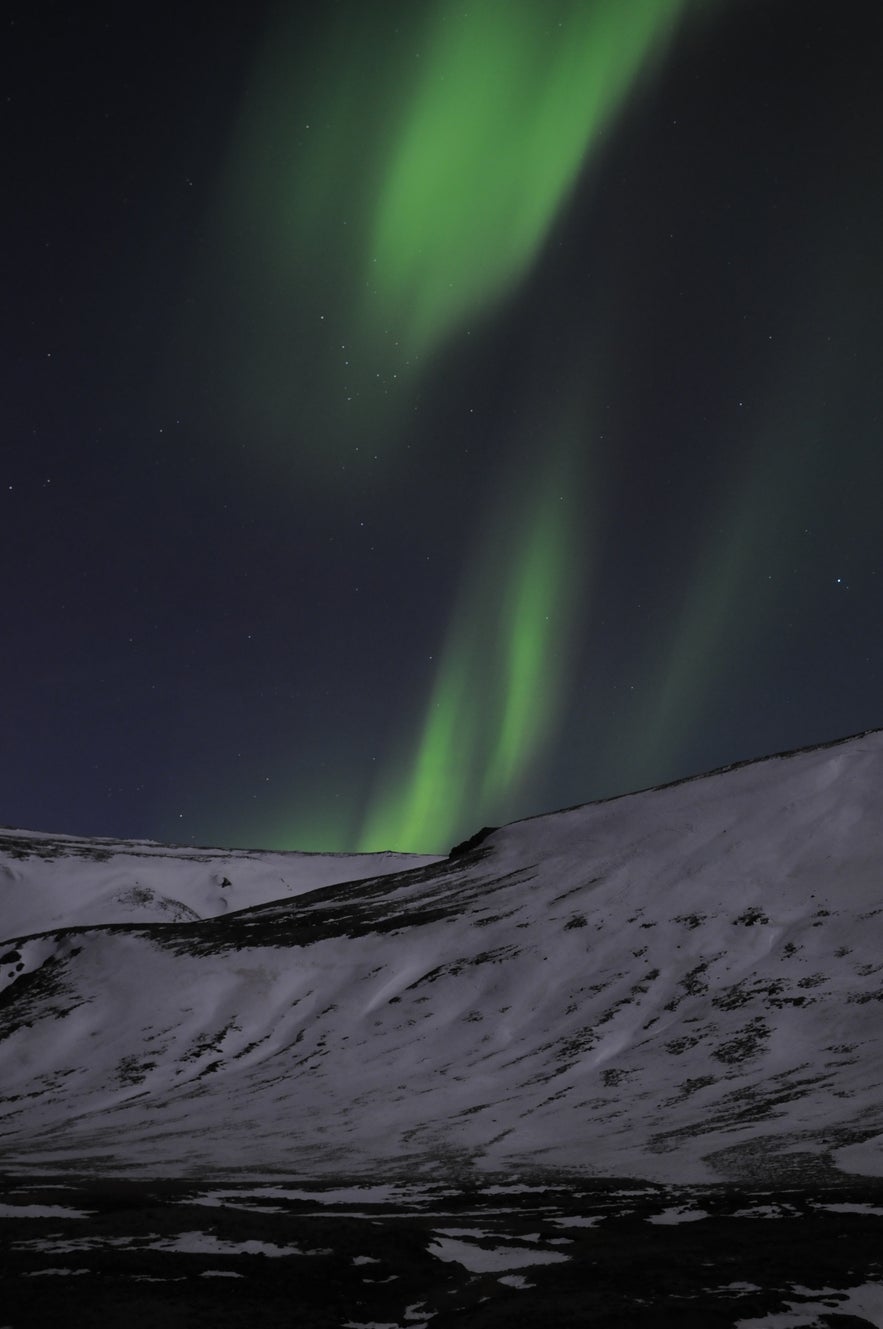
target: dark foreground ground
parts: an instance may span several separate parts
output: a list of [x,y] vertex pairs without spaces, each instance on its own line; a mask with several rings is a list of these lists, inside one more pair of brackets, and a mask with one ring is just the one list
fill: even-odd
[[391,1329],[549,1325],[585,1329],[730,1329],[802,1329],[806,1326],[883,1326],[883,1183],[857,1179],[814,1189],[748,1190],[725,1186],[677,1189],[638,1182],[484,1181],[480,1191],[466,1184],[396,1183],[391,1186],[282,1180],[210,1183],[5,1177],[0,1180],[0,1329],[30,1329],[34,1326],[173,1329],[178,1326],[270,1326]]

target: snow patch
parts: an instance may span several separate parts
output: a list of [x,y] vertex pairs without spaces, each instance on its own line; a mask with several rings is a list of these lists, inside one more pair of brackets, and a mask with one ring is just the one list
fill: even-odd
[[883,1329],[883,1284],[867,1284],[846,1290],[828,1289],[811,1289],[795,1286],[792,1290],[800,1299],[788,1302],[788,1310],[760,1317],[737,1321],[734,1329],[807,1329],[809,1315],[817,1316],[832,1312],[864,1318],[879,1329]]
[[0,1218],[49,1218],[84,1219],[92,1216],[97,1211],[85,1211],[58,1205],[24,1205],[0,1203]]
[[440,1236],[428,1246],[429,1253],[442,1260],[459,1263],[471,1272],[479,1273],[505,1271],[534,1265],[555,1263],[567,1261],[570,1257],[559,1253],[514,1246],[488,1249],[468,1242]]
[[66,1267],[53,1267],[39,1270],[29,1271],[24,1271],[22,1276],[27,1277],[60,1276],[77,1276],[91,1273],[92,1271],[88,1268],[78,1268],[74,1269]]
[[688,1208],[669,1208],[656,1215],[649,1216],[646,1221],[652,1224],[661,1225],[675,1225],[697,1221],[708,1218],[709,1214],[705,1211]]

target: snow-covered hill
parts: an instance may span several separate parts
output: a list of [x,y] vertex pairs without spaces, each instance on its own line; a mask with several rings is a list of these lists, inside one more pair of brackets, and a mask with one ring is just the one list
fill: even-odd
[[[727,1177],[783,1179],[830,1166],[880,1175],[883,1162],[883,731],[738,767],[691,781],[509,825],[455,858],[196,921],[69,928],[6,944],[0,959],[0,1142],[16,1165],[156,1174],[352,1174],[551,1168],[682,1181]],[[196,907],[182,880],[192,865],[156,849],[150,884],[161,896]],[[233,876],[232,869],[207,862],[199,870]]]
[[236,850],[171,846],[149,841],[122,841],[47,834],[0,828],[0,938],[80,924],[192,921],[307,892],[315,888],[437,861],[437,857],[381,853],[356,855]]

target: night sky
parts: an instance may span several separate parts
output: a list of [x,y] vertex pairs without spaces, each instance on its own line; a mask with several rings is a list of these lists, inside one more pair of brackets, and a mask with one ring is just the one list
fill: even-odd
[[479,828],[883,725],[883,451],[883,4],[860,0],[315,0],[311,5],[24,5],[4,29],[3,388],[0,394],[3,608],[0,822],[50,831],[276,848],[444,850]]

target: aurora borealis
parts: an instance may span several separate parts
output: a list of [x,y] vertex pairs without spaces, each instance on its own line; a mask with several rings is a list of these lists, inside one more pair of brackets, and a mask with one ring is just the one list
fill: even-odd
[[178,17],[170,44],[160,17],[28,15],[15,26],[19,72],[6,112],[15,134],[16,263],[5,323],[13,372],[2,425],[12,447],[3,538],[9,581],[4,695],[9,709],[0,820],[40,829],[303,849],[444,849],[481,827],[880,725],[880,577],[881,129],[875,60],[883,18],[872,0],[831,11],[814,0],[440,0],[339,3],[260,6],[251,14]]
[[426,55],[412,91],[403,97],[388,159],[381,170],[370,226],[370,264],[366,281],[380,312],[370,322],[394,327],[401,344],[419,356],[507,292],[530,267],[575,178],[591,159],[592,149],[683,6],[683,0],[638,0],[626,8],[608,3],[543,5],[534,0],[514,0],[506,5],[480,0],[466,9],[455,3],[427,4]]

